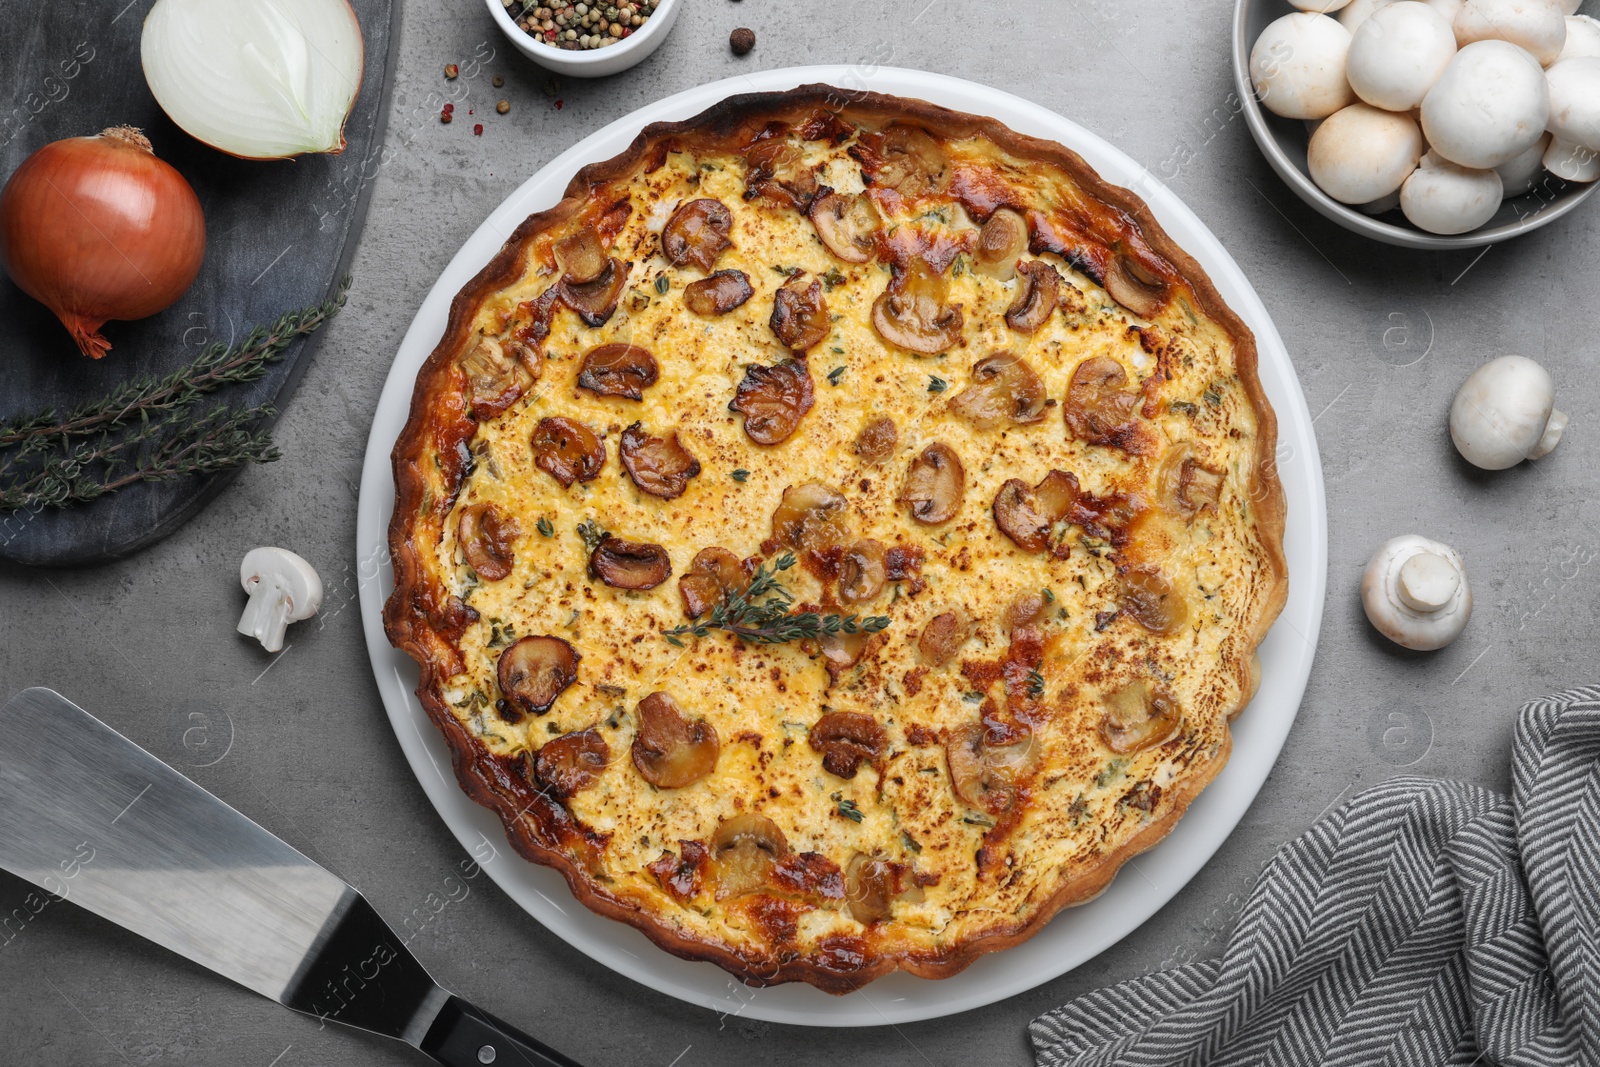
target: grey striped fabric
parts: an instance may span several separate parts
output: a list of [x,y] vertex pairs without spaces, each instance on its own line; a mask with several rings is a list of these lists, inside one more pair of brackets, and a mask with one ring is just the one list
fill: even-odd
[[1361,793],[1282,849],[1264,871],[1221,958],[1157,973],[1091,993],[1034,1020],[1029,1028],[1040,1067],[1342,1065],[1552,1067],[1600,1064],[1600,687],[1565,692],[1522,708],[1515,733],[1513,797],[1449,781],[1403,776]]

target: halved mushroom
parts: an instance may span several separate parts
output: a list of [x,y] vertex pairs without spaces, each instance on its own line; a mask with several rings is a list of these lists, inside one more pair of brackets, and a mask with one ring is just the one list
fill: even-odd
[[467,563],[480,578],[487,581],[500,581],[510,574],[514,563],[513,542],[521,531],[517,521],[490,503],[477,503],[462,509],[458,522],[457,536]]
[[913,197],[937,187],[947,163],[944,151],[927,131],[919,127],[906,124],[895,124],[878,133],[865,135],[861,139],[877,158],[878,162],[870,171],[873,183],[892,187],[904,197]]
[[469,403],[474,416],[481,420],[492,418],[506,411],[537,379],[542,371],[542,358],[536,350],[518,341],[500,341],[483,337],[458,364],[466,378]]
[[1176,702],[1167,692],[1142,679],[1129,682],[1106,698],[1100,733],[1110,749],[1119,754],[1131,754],[1165,742],[1175,734],[1181,722],[1181,714]]
[[746,274],[742,270],[730,269],[718,271],[705,278],[688,284],[684,291],[684,304],[691,312],[704,316],[722,315],[741,306],[755,294]]
[[1158,491],[1164,504],[1183,517],[1190,518],[1205,508],[1217,506],[1225,478],[1224,474],[1202,465],[1194,459],[1187,446],[1172,450],[1163,462],[1156,479]]
[[770,326],[781,343],[793,351],[802,352],[818,344],[828,336],[831,325],[820,279],[811,279],[808,285],[803,281],[808,275],[798,274],[791,277],[775,294]]
[[940,667],[948,663],[971,636],[972,623],[961,611],[948,611],[935,616],[925,625],[918,639],[917,647],[922,659],[931,666]]
[[582,731],[569,733],[555,738],[540,748],[534,761],[535,777],[562,801],[595,784],[610,762],[610,748],[598,730],[592,727]]
[[699,617],[732,595],[743,592],[748,585],[750,575],[741,561],[732,552],[718,546],[711,546],[700,551],[693,560],[689,569],[679,580],[679,589],[686,616],[692,619]]
[[605,449],[598,435],[586,425],[573,419],[557,416],[540,419],[532,435],[531,444],[536,466],[558,480],[565,487],[570,487],[574,481],[591,481],[598,475],[604,464]]
[[498,658],[496,672],[502,698],[496,705],[507,722],[516,723],[529,714],[539,716],[548,712],[558,697],[576,680],[580,656],[567,641],[552,636],[539,635],[522,638],[505,649]]
[[1007,423],[1028,424],[1044,419],[1046,409],[1046,386],[1028,362],[1008,352],[1000,352],[976,362],[971,370],[973,384],[950,400],[950,409],[979,430],[991,430]]
[[782,137],[771,137],[758,142],[746,152],[746,198],[764,197],[784,206],[806,211],[820,190],[815,173],[805,164],[804,155],[799,146]]
[[984,726],[974,723],[961,728],[953,733],[946,745],[947,762],[954,791],[964,803],[994,815],[1004,812],[1014,804],[1018,782],[1031,768],[1037,757],[1034,740],[1031,735],[1013,744],[997,746],[988,743]]
[[838,490],[820,481],[809,481],[785,489],[772,517],[772,537],[779,544],[793,549],[819,552],[841,545],[847,536],[847,500]]
[[591,554],[588,566],[589,573],[610,587],[634,590],[650,589],[664,582],[671,574],[670,557],[662,546],[652,543],[630,542],[609,534],[600,541]]
[[586,226],[577,232],[556,241],[553,247],[554,256],[564,278],[574,283],[585,283],[593,281],[601,275],[607,266],[608,258],[599,234],[593,226]]
[[867,463],[878,463],[893,453],[897,443],[898,435],[894,420],[887,416],[873,417],[858,433],[851,444],[852,452]]
[[594,327],[603,326],[616,310],[618,300],[627,280],[630,265],[614,257],[607,261],[605,268],[592,280],[580,284],[565,276],[558,282],[556,288],[562,302],[578,314],[587,325]]
[[680,444],[676,430],[664,438],[651,435],[643,429],[641,422],[634,422],[622,432],[619,449],[621,462],[631,478],[641,491],[662,499],[674,499],[685,491],[689,481],[701,472],[700,462]]
[[1117,444],[1134,414],[1139,395],[1128,390],[1128,376],[1122,365],[1115,359],[1108,356],[1096,356],[1079,363],[1070,382],[1064,408],[1064,419],[1069,432],[1090,444],[1103,445]]
[[704,272],[710,272],[719,256],[731,245],[732,214],[718,199],[702,198],[683,203],[673,214],[663,229],[661,236],[663,253],[674,266],[692,265]]
[[1105,274],[1104,289],[1119,304],[1143,318],[1152,318],[1165,306],[1169,298],[1169,286],[1154,270],[1131,255],[1123,253],[1113,256]]
[[812,407],[814,400],[813,386],[807,363],[802,358],[771,365],[754,364],[748,367],[728,408],[745,415],[744,429],[748,437],[757,444],[774,445],[781,443],[794,433],[803,417]]
[[1019,259],[1028,249],[1029,238],[1027,223],[1020,213],[1012,209],[1003,207],[994,211],[982,226],[973,255],[973,266],[976,271],[1007,282],[1015,277]]
[[839,566],[839,600],[846,605],[862,603],[871,599],[881,592],[886,582],[887,572],[886,563],[887,549],[881,542],[869,538],[857,541],[848,548]]
[[[1079,486],[1075,474],[1052,469],[1036,486],[1030,487],[1020,479],[1010,479],[1003,484],[997,494],[991,511],[999,529],[1019,547],[1030,552],[1044,551],[1051,548],[1056,525],[1066,519],[1079,497]],[[1054,554],[1064,557],[1066,552],[1058,550]]]
[[824,660],[824,664],[829,676],[829,687],[837,684],[847,671],[861,660],[869,645],[871,635],[859,630],[853,634],[844,632],[826,633],[816,642]]
[[717,900],[754,891],[766,885],[777,861],[791,853],[783,831],[771,819],[755,813],[746,812],[723,820],[712,837],[711,844],[718,881]]
[[823,768],[831,774],[844,779],[854,779],[862,763],[874,760],[881,756],[887,744],[887,735],[883,727],[870,714],[848,711],[834,711],[823,715],[809,731],[809,743],[823,758]]
[[663,691],[649,695],[637,705],[638,728],[631,750],[633,761],[641,776],[658,788],[675,789],[687,786],[706,777],[714,770],[720,753],[720,744],[716,729],[704,719],[689,722],[671,696]]
[[1020,281],[1017,295],[1005,313],[1005,321],[1013,329],[1023,333],[1032,334],[1045,324],[1056,309],[1062,278],[1052,265],[1042,260],[1031,260],[1018,263],[1017,270]]
[[941,442],[934,442],[928,446],[912,461],[899,502],[910,507],[912,517],[921,524],[935,525],[949,521],[960,509],[964,492],[964,470],[959,457],[951,447]]
[[1158,570],[1144,568],[1131,568],[1119,577],[1118,601],[1122,612],[1131,616],[1147,629],[1157,634],[1170,635],[1181,629],[1188,620],[1188,606],[1186,601]]
[[1034,590],[1024,590],[1013,597],[1007,606],[1001,618],[1002,629],[1011,639],[1015,643],[1030,631],[1034,631],[1045,620],[1048,603],[1040,591]]
[[872,323],[882,338],[890,343],[914,352],[936,354],[953,346],[960,340],[964,319],[960,305],[947,304],[946,280],[919,257],[911,260],[903,270],[897,271],[885,291],[873,304]]
[[849,195],[830,190],[813,202],[808,213],[820,240],[835,256],[846,262],[859,264],[868,262],[873,258],[876,244],[876,234],[881,224],[876,207],[870,197],[864,194]]
[[891,905],[894,901],[921,902],[924,897],[922,887],[916,883],[910,867],[881,857],[856,853],[846,867],[846,896],[851,917],[866,925],[890,919],[892,915]]
[[656,383],[659,377],[658,363],[649,351],[639,346],[623,343],[607,343],[592,348],[583,357],[577,379],[577,386],[602,396],[641,400],[645,389]]

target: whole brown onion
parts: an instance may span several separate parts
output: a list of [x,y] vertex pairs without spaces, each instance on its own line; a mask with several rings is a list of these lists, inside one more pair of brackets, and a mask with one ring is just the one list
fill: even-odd
[[145,318],[169,307],[189,288],[200,270],[205,250],[205,228],[201,204],[190,186],[174,168],[154,156],[149,140],[136,128],[115,126],[95,136],[58,140],[35,151],[11,176],[0,195],[0,266],[24,292],[46,305],[61,319],[84,355],[99,359],[111,346],[98,330],[107,321]]

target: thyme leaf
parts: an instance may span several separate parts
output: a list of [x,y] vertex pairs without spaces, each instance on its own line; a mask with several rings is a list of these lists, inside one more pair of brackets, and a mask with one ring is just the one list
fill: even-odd
[[664,639],[681,647],[683,637],[706,637],[713,630],[722,630],[746,642],[756,644],[778,644],[841,634],[876,633],[886,628],[892,620],[888,617],[791,612],[794,597],[780,582],[778,575],[796,565],[796,557],[786,552],[771,564],[759,566],[745,592],[730,594],[701,619],[661,632]]

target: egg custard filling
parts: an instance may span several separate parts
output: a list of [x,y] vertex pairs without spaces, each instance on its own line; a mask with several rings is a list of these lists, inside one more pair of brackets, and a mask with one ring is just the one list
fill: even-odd
[[410,420],[394,451],[398,497],[390,531],[397,586],[384,612],[390,638],[420,663],[419,697],[450,743],[463,788],[498,813],[522,856],[559,869],[584,905],[640,929],[674,954],[715,962],[752,984],[800,980],[839,994],[896,969],[938,978],[1033,934],[1058,910],[1099,894],[1125,860],[1162,838],[1229,757],[1229,724],[1258,684],[1257,648],[1287,595],[1273,415],[1259,384],[1252,335],[1133,193],[1106,184],[1064,147],[918,101],[812,86],[730,100],[687,122],[648,127],[625,154],[580,171],[559,206],[529,218],[453,304],[448,330],[418,378]]

